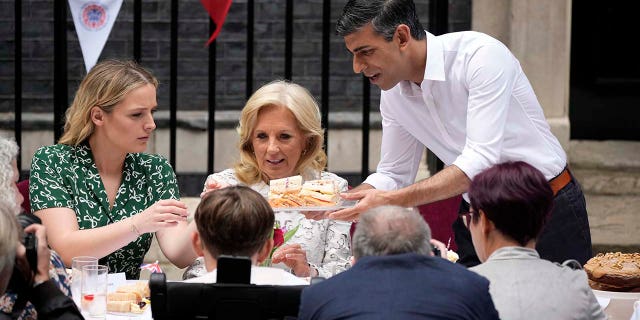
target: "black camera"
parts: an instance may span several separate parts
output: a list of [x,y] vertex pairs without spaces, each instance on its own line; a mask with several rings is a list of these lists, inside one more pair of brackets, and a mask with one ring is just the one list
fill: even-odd
[[[35,273],[37,270],[37,239],[35,234],[29,233],[24,233],[23,243],[25,247],[27,260],[29,264],[30,269]],[[32,224],[41,224],[41,219],[36,216],[32,214],[28,214],[21,213],[17,217],[20,224],[23,230],[27,227]]]
[[[7,291],[15,293],[19,295],[30,288],[33,277],[37,270],[37,250],[38,242],[34,233],[24,233],[23,241],[26,251],[26,258],[29,265],[29,271],[26,275],[27,270],[23,270],[18,266],[18,262],[16,261],[8,286]],[[30,225],[35,223],[40,225],[41,221],[36,215],[20,213],[17,217],[19,223],[23,230]]]
[[440,249],[435,246],[434,245],[432,251],[434,256],[437,257],[441,257],[441,253]]

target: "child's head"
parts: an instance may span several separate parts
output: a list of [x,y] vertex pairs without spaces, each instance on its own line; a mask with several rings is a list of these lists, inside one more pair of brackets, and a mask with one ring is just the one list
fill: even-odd
[[195,220],[201,243],[201,247],[209,253],[215,260],[220,255],[228,255],[252,257],[260,252],[266,244],[270,244],[270,238],[274,225],[274,212],[264,197],[257,192],[247,187],[241,186],[232,186],[207,193],[202,199],[195,213]]

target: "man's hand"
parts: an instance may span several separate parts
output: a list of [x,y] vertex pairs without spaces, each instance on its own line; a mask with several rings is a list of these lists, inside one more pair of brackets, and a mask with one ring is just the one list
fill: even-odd
[[344,200],[359,200],[357,204],[354,207],[340,210],[329,214],[328,217],[332,219],[352,222],[357,220],[360,214],[368,210],[379,206],[392,204],[392,199],[391,192],[374,189],[367,189],[363,190],[353,191],[339,194]]

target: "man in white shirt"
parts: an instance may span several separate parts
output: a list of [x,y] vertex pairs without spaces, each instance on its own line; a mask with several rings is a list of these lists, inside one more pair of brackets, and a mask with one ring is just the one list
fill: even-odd
[[197,254],[204,257],[205,265],[208,273],[200,277],[190,279],[186,282],[194,282],[215,283],[217,279],[217,259],[220,255],[241,256],[250,257],[252,262],[250,283],[260,285],[307,285],[307,281],[281,269],[256,266],[269,257],[273,247],[273,241],[272,237],[275,217],[272,209],[263,196],[250,188],[243,186],[232,186],[207,193],[202,199],[194,215],[197,230],[192,233],[192,243]]
[[[349,0],[337,24],[337,34],[343,37],[347,48],[353,55],[354,72],[363,74],[382,89],[380,107],[383,131],[380,160],[377,171],[351,192],[343,196],[347,199],[361,199],[355,207],[331,213],[329,218],[353,220],[369,208],[386,205],[414,206],[449,198],[466,192],[472,178],[481,171],[497,163],[521,160],[529,163],[542,172],[550,183],[555,194],[553,210],[536,246],[543,258],[560,262],[573,258],[584,264],[591,256],[591,240],[584,196],[580,187],[567,169],[566,155],[557,139],[551,132],[535,94],[518,61],[502,43],[484,34],[473,32],[459,32],[436,36],[425,31],[419,21],[412,0]],[[461,256],[460,262],[468,266],[479,263],[470,240],[469,232],[458,218],[453,227]],[[420,160],[425,146],[446,164],[446,168],[430,178],[414,183]],[[468,201],[462,201],[461,211],[468,211]]]

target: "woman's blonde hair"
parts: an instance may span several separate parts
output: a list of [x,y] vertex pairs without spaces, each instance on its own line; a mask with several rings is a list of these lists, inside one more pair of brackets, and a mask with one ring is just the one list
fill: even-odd
[[306,139],[306,144],[294,171],[310,179],[309,173],[324,170],[327,160],[327,156],[323,149],[324,139],[324,131],[321,126],[321,117],[317,103],[308,90],[297,84],[281,80],[277,80],[262,86],[251,96],[242,110],[239,124],[237,131],[240,137],[239,145],[240,153],[240,161],[233,166],[239,180],[247,184],[254,184],[261,180],[266,182],[270,179],[259,169],[254,152],[251,139],[257,120],[259,112],[264,108],[270,106],[281,106],[287,108],[294,116]]
[[92,109],[95,105],[109,114],[119,102],[131,91],[147,84],[151,84],[157,88],[158,81],[151,73],[133,61],[106,60],[95,65],[82,81],[77,91],[73,102],[66,112],[66,120],[63,134],[58,143],[69,145],[78,145],[87,139],[94,132],[94,125],[90,118]]

